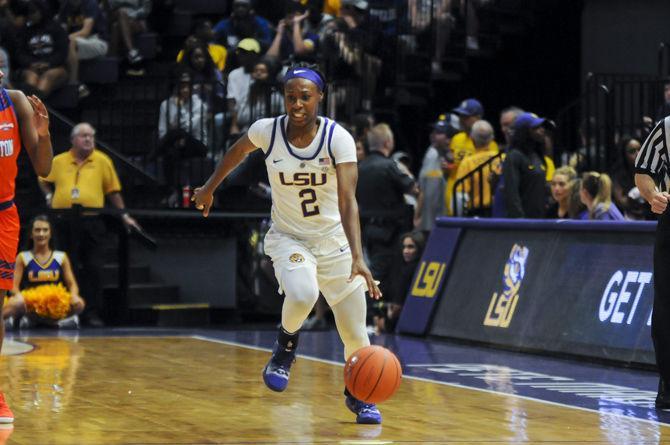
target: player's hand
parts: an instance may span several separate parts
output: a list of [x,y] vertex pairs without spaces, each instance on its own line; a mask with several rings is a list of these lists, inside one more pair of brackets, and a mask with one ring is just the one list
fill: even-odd
[[194,202],[196,209],[202,210],[203,216],[208,217],[210,209],[213,203],[213,193],[204,187],[200,187],[195,189],[190,201]]
[[27,96],[27,97],[34,111],[33,116],[33,122],[37,130],[39,136],[49,136],[49,114],[45,106],[41,100],[35,95]]
[[363,260],[359,259],[352,262],[352,267],[351,274],[347,282],[352,282],[356,275],[362,276],[365,280],[371,297],[376,300],[380,299],[382,297],[382,293],[379,288],[378,285],[379,282],[374,279],[369,269]]
[[670,199],[670,194],[663,192],[657,192],[650,203],[652,212],[658,214],[664,213],[667,208],[668,204],[668,200]]

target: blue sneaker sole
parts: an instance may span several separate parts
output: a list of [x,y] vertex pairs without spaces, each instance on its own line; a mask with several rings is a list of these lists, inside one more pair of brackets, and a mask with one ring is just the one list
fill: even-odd
[[266,366],[263,370],[263,374],[262,372],[264,382],[267,387],[271,390],[277,392],[282,392],[287,388],[288,382],[289,381],[278,383],[280,384],[274,384],[277,382],[272,382],[270,376],[266,373],[268,365],[266,365]]
[[356,420],[357,424],[381,424],[382,422],[381,418],[362,418],[358,415]]
[[345,405],[352,413],[357,415],[356,422],[358,424],[381,424],[382,422],[381,417],[377,418],[369,417],[362,417],[358,415],[358,411],[355,410],[354,404],[350,402],[348,396],[345,400]]

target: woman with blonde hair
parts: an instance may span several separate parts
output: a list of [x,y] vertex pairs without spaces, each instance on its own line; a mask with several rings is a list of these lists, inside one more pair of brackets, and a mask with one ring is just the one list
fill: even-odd
[[581,184],[580,193],[580,198],[582,202],[588,209],[588,219],[593,220],[624,220],[622,213],[612,201],[612,183],[610,177],[606,174],[593,171],[584,173]]
[[575,217],[571,211],[571,201],[573,184],[577,178],[577,173],[573,167],[569,166],[563,166],[556,170],[550,183],[551,193],[554,203],[550,205],[547,211],[546,217],[552,219],[566,219]]

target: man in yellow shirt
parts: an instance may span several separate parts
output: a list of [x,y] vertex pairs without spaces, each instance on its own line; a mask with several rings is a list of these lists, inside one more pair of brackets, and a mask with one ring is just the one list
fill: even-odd
[[[67,151],[54,157],[51,173],[45,178],[40,180],[40,186],[46,194],[47,204],[54,209],[67,209],[77,205],[87,208],[104,208],[106,197],[113,207],[122,210],[126,207],[120,192],[121,186],[112,161],[107,155],[95,149],[95,131],[89,123],[79,123],[73,127],[71,134],[72,147]],[[101,282],[103,254],[102,249],[106,231],[104,222],[99,215],[86,212],[75,227],[64,214],[56,223],[60,240],[67,246],[75,267],[79,266],[81,270],[79,278],[82,284],[82,295],[86,297],[87,307],[82,317],[84,322],[92,326],[103,326],[102,321],[99,316],[101,301]],[[136,221],[127,212],[122,214],[122,221],[127,228],[133,227],[140,229]]]
[[[470,135],[474,123],[482,119],[484,112],[483,105],[476,99],[470,98],[465,100],[457,107],[451,111],[459,117],[461,132],[455,135],[452,139],[450,144],[450,148],[454,156],[454,161],[453,168],[450,169],[447,181],[447,190],[445,195],[447,215],[453,216],[455,214],[454,209],[451,203],[454,185],[457,179],[458,168],[462,160],[469,155],[474,154],[475,148],[473,141]],[[492,139],[488,148],[496,153],[499,151],[497,143]]]
[[[457,204],[457,208],[467,208],[466,212],[467,216],[490,216],[490,209],[492,198],[489,176],[492,171],[500,175],[501,165],[501,159],[499,158],[491,163],[484,166],[482,170],[474,173],[460,185],[456,187],[457,199],[468,196],[465,202]],[[498,151],[491,148],[494,135],[494,130],[490,123],[484,120],[479,120],[473,125],[470,135],[476,151],[462,160],[457,171],[457,180],[462,179],[497,155]]]

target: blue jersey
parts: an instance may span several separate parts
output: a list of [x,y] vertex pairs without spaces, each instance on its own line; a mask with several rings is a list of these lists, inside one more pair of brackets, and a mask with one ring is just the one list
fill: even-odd
[[22,290],[45,284],[53,284],[64,283],[63,276],[63,270],[62,266],[66,256],[65,252],[58,251],[54,251],[48,261],[44,264],[39,263],[31,251],[23,251],[19,254],[25,266],[20,287]]

